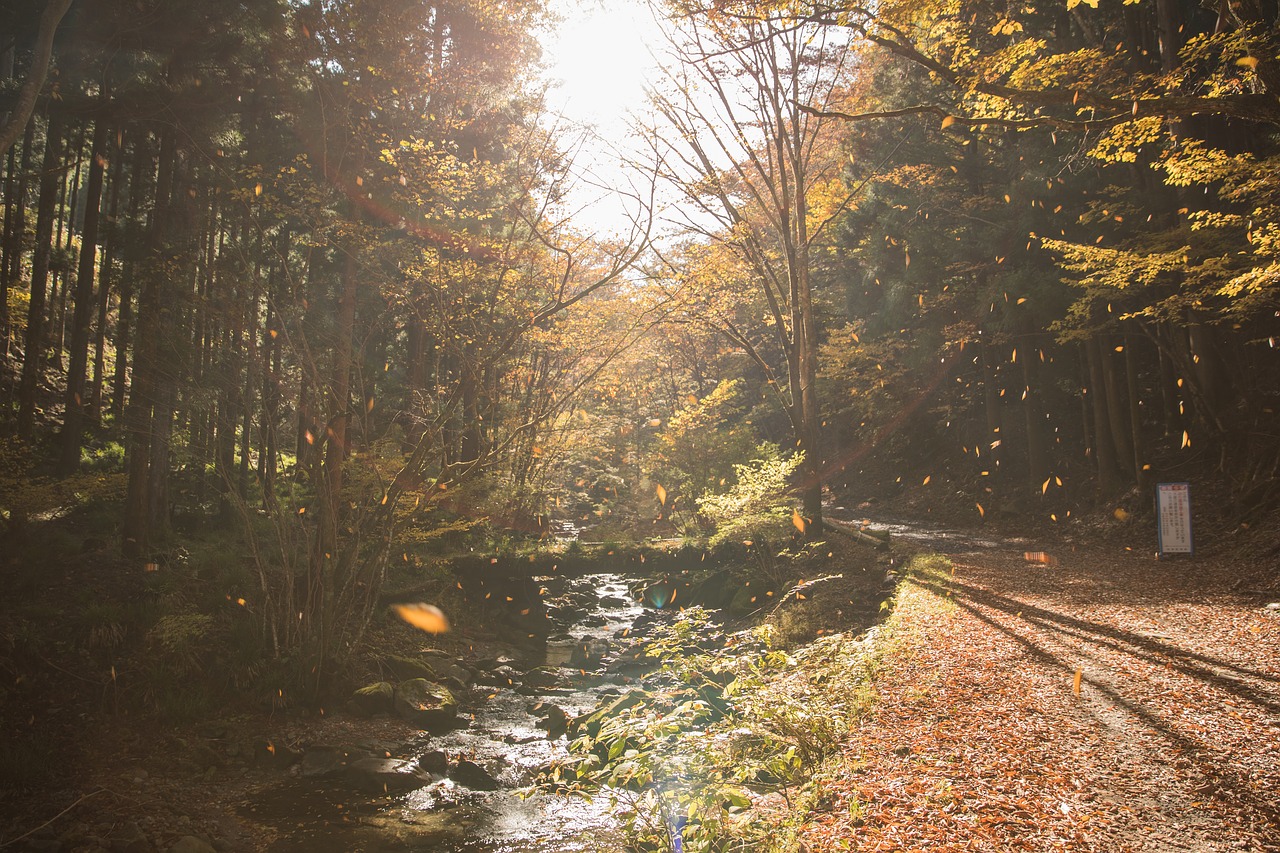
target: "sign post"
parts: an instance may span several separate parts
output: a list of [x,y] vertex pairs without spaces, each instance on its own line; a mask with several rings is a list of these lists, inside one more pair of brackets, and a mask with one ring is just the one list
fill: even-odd
[[1193,554],[1189,483],[1183,483],[1159,483],[1156,487],[1156,512],[1158,527],[1158,543],[1157,560],[1169,554]]

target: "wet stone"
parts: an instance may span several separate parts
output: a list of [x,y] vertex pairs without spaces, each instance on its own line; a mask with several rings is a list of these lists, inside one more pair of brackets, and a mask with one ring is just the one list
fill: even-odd
[[459,761],[450,768],[449,777],[459,784],[474,790],[490,791],[499,789],[501,785],[485,768],[475,762],[463,759]]
[[370,793],[402,793],[423,787],[435,781],[430,773],[423,770],[416,761],[394,759],[365,757],[351,764],[346,768],[345,777],[363,790]]
[[445,731],[455,726],[457,718],[457,703],[452,692],[445,686],[420,678],[416,678],[402,682],[396,687],[394,705],[397,714],[410,723],[435,733]]
[[318,745],[310,748],[303,755],[300,766],[300,774],[305,777],[321,777],[337,775],[345,771],[348,766],[355,762],[368,757],[365,753],[343,747]]
[[348,703],[348,710],[356,716],[369,717],[382,713],[391,713],[393,709],[394,695],[394,687],[388,682],[383,681],[368,685],[355,691]]

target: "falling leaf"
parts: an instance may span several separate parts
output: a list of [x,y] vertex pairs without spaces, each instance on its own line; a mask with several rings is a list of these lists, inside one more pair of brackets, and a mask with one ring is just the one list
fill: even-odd
[[792,523],[801,534],[804,534],[806,529],[806,521],[800,514],[798,510],[793,508]]
[[1252,70],[1256,68],[1259,62],[1258,58],[1251,56],[1245,56],[1236,61],[1237,66]]
[[1073,686],[1073,691],[1074,695],[1079,696],[1081,692],[1082,676],[1082,668],[1078,667],[1074,673]]
[[665,506],[667,498],[667,490],[661,485],[659,484],[654,488],[661,505]]
[[942,120],[941,125],[941,129],[945,129],[951,126],[955,123],[955,117],[950,115],[946,115]]
[[1056,565],[1057,561],[1053,556],[1043,551],[1037,551],[1033,552],[1024,552],[1024,560],[1027,562],[1037,563],[1045,565]]
[[1118,521],[1125,522],[1130,518],[1130,514],[1122,507],[1118,507],[1114,510],[1113,515]]
[[1046,493],[1052,478],[1046,479],[1042,485],[1042,495]]
[[983,507],[980,503],[974,503],[981,517],[985,517],[985,511]]
[[429,633],[436,634],[447,632],[449,628],[447,619],[441,610],[433,605],[422,603],[396,604],[392,607],[399,617],[412,626]]
[[926,485],[930,482],[931,478],[931,475],[927,475],[922,482],[922,485]]

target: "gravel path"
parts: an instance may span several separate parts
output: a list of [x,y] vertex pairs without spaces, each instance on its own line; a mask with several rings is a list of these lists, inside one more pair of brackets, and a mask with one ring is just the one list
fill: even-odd
[[1280,851],[1280,612],[1265,608],[1266,600],[1241,588],[1237,566],[1200,558],[1160,562],[1125,551],[1069,549],[1037,564],[1020,552],[994,550],[954,555],[952,576],[921,580],[901,595],[901,643],[876,678],[877,709],[854,733],[839,771],[823,783],[827,805],[804,832],[808,850],[908,850]]

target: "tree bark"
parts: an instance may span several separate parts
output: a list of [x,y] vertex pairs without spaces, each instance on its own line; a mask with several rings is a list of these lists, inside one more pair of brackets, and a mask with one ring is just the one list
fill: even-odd
[[26,201],[34,140],[35,120],[30,120],[25,131],[19,170],[15,177],[14,192],[12,198],[14,209],[12,220],[5,234],[7,249],[6,260],[7,268],[0,272],[5,282],[5,287],[0,299],[0,332],[3,336],[0,346],[4,357],[9,356],[12,340],[10,319],[8,311],[8,287],[20,280],[26,219]]
[[162,511],[167,502],[167,470],[175,388],[171,372],[173,365],[160,363],[171,354],[160,338],[172,339],[173,330],[163,328],[168,317],[163,290],[165,231],[173,214],[171,200],[176,154],[172,131],[167,131],[161,139],[156,177],[154,214],[148,239],[148,259],[144,269],[138,308],[138,335],[126,422],[128,484],[122,530],[122,548],[126,556],[139,556],[149,548],[153,535],[162,532],[167,522],[167,513]]
[[1105,389],[1105,366],[1103,362],[1102,345],[1097,337],[1091,337],[1087,344],[1089,375],[1089,393],[1093,423],[1095,463],[1097,467],[1099,492],[1104,498],[1113,495],[1119,488],[1119,472],[1117,467],[1116,452],[1112,437],[1107,395]]
[[[119,311],[115,344],[115,364],[112,382],[112,395],[111,410],[115,418],[120,419],[124,417],[130,355],[136,356],[136,348],[132,346],[131,337],[134,330],[134,296],[137,265],[130,252],[126,257],[122,270],[119,298]],[[127,242],[132,243],[138,239],[140,206],[144,195],[143,177],[149,158],[145,136],[134,140],[134,153],[131,166],[129,207],[124,235]]]
[[34,423],[39,384],[43,371],[45,301],[51,261],[54,214],[61,175],[62,121],[55,115],[49,121],[40,178],[35,240],[32,267],[30,298],[23,365],[19,395],[18,436],[29,441],[34,436]]
[[38,96],[46,81],[52,54],[53,43],[58,26],[69,8],[73,0],[49,0],[41,16],[37,32],[32,61],[27,77],[20,91],[14,108],[0,129],[0,157],[7,153],[32,116]]
[[1022,356],[1022,373],[1024,384],[1023,401],[1027,438],[1027,453],[1029,482],[1033,490],[1040,489],[1044,480],[1049,476],[1050,471],[1047,439],[1045,432],[1046,415],[1040,388],[1040,355],[1043,351],[1032,345]]
[[111,189],[107,219],[110,228],[106,237],[99,281],[94,347],[93,372],[89,408],[90,417],[96,421],[101,418],[105,380],[105,352],[114,267],[121,243],[118,225],[119,204],[123,174],[123,138],[119,135],[113,150],[112,172],[110,182]]
[[1143,439],[1141,401],[1138,383],[1138,374],[1134,349],[1135,336],[1125,336],[1124,353],[1126,383],[1129,408],[1129,422],[1131,430],[1130,444],[1132,452],[1135,485],[1141,490],[1145,490],[1148,483],[1145,468],[1145,443]]
[[1103,367],[1103,378],[1110,435],[1116,452],[1116,462],[1119,470],[1125,474],[1132,474],[1131,467],[1133,463],[1134,455],[1131,438],[1132,433],[1128,418],[1128,409],[1121,390],[1121,379],[1117,374],[1117,358],[1111,347],[1098,341],[1098,355]]
[[81,249],[77,273],[63,427],[59,468],[65,476],[78,470],[84,428],[88,419],[88,404],[86,388],[90,323],[94,310],[93,290],[98,251],[98,233],[101,209],[107,135],[105,122],[99,121],[95,124],[90,153],[91,161],[86,190],[84,223],[81,235]]

